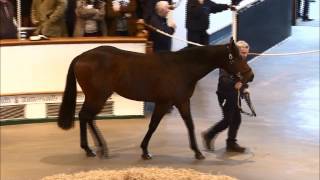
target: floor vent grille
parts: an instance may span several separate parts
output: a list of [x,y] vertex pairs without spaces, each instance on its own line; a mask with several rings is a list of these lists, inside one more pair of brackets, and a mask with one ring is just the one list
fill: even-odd
[[4,106],[0,107],[0,120],[11,119],[21,119],[25,118],[24,112],[25,106],[26,105],[14,105],[10,106]]
[[[47,117],[54,118],[56,118],[58,116],[60,105],[60,103],[48,103],[46,104],[47,108]],[[99,112],[98,116],[104,116],[113,115],[113,107],[114,103],[113,101],[110,101],[106,102],[100,113]],[[83,103],[79,103],[77,104],[76,105],[76,110],[75,115],[77,118],[80,110],[81,110],[82,104]]]

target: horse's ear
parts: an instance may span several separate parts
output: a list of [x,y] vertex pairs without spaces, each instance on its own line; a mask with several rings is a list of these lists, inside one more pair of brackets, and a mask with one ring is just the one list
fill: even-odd
[[231,37],[230,40],[230,44],[234,43],[233,37]]
[[231,49],[234,49],[235,45],[235,43],[232,36],[230,39],[230,45]]

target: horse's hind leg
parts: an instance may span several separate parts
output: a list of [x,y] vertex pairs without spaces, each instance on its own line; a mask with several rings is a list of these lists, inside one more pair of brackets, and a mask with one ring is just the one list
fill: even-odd
[[156,103],[155,108],[152,115],[151,120],[149,124],[149,128],[142,142],[140,147],[141,147],[143,152],[142,157],[143,159],[147,160],[152,158],[152,157],[151,153],[150,155],[148,149],[148,145],[152,135],[158,126],[162,118],[168,110],[170,106],[170,104],[169,103],[165,103],[159,104],[161,103]]
[[87,125],[88,121],[92,121],[95,116],[83,105],[81,111],[79,112],[80,130],[80,144],[82,149],[85,150],[86,154],[89,157],[93,157],[97,155],[92,151],[88,145],[87,132]]
[[96,125],[95,121],[89,121],[88,123],[92,134],[93,136],[94,141],[98,146],[99,148],[100,146],[101,156],[104,157],[108,157],[108,151],[107,144],[105,140],[102,135],[102,134]]
[[[107,97],[105,96],[99,96],[101,97],[96,96],[96,98],[87,98],[87,96],[79,114],[80,128],[80,134],[81,148],[85,150],[87,155],[87,156],[91,157],[96,155],[88,145],[87,132],[87,123],[92,131],[94,140],[96,142],[97,142],[100,147],[102,147],[102,152],[105,153],[104,156],[106,156],[107,155],[107,147],[104,139],[98,129],[94,123],[94,119],[98,113],[99,113],[103,106]],[[112,94],[110,93],[109,97]]]
[[198,159],[203,159],[205,158],[200,151],[196,142],[196,140],[194,130],[194,126],[190,110],[190,102],[188,99],[187,101],[176,105],[187,127],[191,149],[195,152],[195,158]]

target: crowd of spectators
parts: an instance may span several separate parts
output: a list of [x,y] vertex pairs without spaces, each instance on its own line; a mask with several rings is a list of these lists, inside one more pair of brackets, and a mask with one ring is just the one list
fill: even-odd
[[[43,35],[49,37],[86,37],[109,36],[136,36],[138,32],[137,24],[141,24],[146,23],[169,34],[174,34],[176,27],[175,22],[170,14],[175,7],[172,0],[23,0],[21,5],[22,27],[33,27],[34,30],[27,35]],[[193,29],[205,27],[201,31],[205,32],[208,27],[208,18],[210,13],[215,13],[230,8],[230,6],[216,4],[208,0],[187,0],[187,10],[190,14],[187,15],[186,27],[188,31],[188,40],[194,40],[198,41],[197,37],[199,33]],[[1,9],[1,30],[0,39],[18,38],[17,33],[16,15],[17,5],[16,0],[0,0]],[[171,51],[171,38],[149,29],[145,34],[149,35],[149,40],[154,42],[154,51]],[[199,13],[201,14],[201,19],[197,21]],[[199,43],[204,43],[200,40]]]
[[[21,17],[22,27],[33,27],[35,30],[29,35],[36,35],[41,34],[49,37],[82,36],[135,36],[137,32],[136,24],[138,20],[147,22],[146,18],[150,18],[154,12],[155,14],[155,5],[159,0],[91,0],[22,0],[21,3]],[[2,39],[17,38],[17,26],[16,22],[17,18],[17,4],[16,0],[0,0],[1,20],[1,31],[0,38]]]

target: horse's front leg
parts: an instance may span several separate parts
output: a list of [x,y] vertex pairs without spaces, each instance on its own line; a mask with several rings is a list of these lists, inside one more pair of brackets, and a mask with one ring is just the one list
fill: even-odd
[[152,158],[152,156],[149,152],[148,149],[148,145],[152,135],[158,126],[161,120],[165,114],[168,110],[170,106],[170,104],[169,103],[165,104],[162,104],[156,103],[155,108],[152,115],[151,120],[149,124],[149,128],[142,142],[140,147],[142,148],[142,155],[141,155],[143,159],[148,160]]
[[187,127],[188,132],[189,136],[190,145],[191,149],[195,152],[195,158],[200,160],[205,158],[201,152],[200,151],[197,144],[194,131],[194,126],[190,110],[190,100],[188,99],[187,101],[176,105]]

